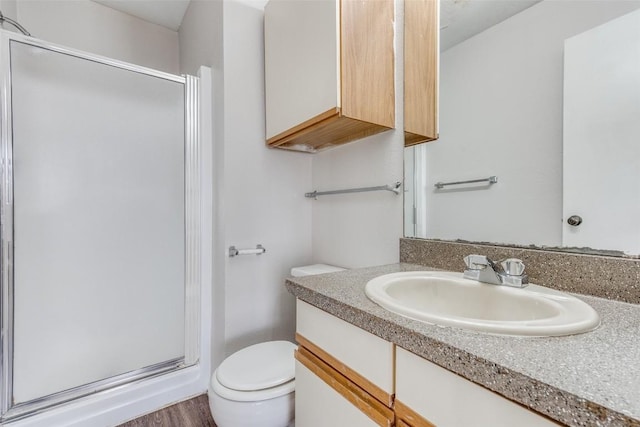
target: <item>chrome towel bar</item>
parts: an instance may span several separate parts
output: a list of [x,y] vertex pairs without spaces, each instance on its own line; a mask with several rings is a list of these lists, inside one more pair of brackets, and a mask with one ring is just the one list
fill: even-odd
[[229,252],[229,257],[233,257],[241,255],[249,255],[253,254],[258,255],[262,254],[266,252],[266,250],[261,244],[257,244],[255,249],[238,249],[234,246],[230,246],[229,249],[228,254]]
[[367,187],[346,189],[339,190],[325,191],[320,192],[316,191],[305,193],[305,197],[310,198],[317,198],[317,196],[330,195],[335,194],[354,193],[376,191],[389,191],[395,193],[396,195],[400,193],[401,182],[397,182],[392,185],[387,185],[371,187]]
[[480,179],[463,181],[443,183],[444,182],[439,182],[433,185],[438,189],[441,189],[446,186],[455,185],[486,182],[490,185],[498,182],[498,180],[497,176],[489,176],[491,177]]

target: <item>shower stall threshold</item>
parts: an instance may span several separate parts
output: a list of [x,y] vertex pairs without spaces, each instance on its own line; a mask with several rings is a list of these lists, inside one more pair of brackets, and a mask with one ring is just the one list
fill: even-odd
[[5,422],[16,421],[42,412],[63,404],[74,401],[80,398],[107,391],[161,375],[179,370],[185,368],[184,361],[184,357],[180,357],[129,372],[76,387],[39,398],[26,402],[14,405],[0,420],[0,422]]

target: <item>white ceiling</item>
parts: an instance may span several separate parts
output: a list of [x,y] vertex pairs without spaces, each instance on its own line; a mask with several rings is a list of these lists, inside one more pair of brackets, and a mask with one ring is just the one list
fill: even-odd
[[116,10],[135,16],[149,22],[157,24],[176,31],[178,30],[189,4],[190,0],[92,0]]
[[[542,0],[441,0],[441,50],[445,50],[524,10]],[[188,7],[190,0],[92,0],[106,6],[177,31]],[[239,0],[244,3],[262,9],[267,0]]]
[[542,0],[441,0],[440,21],[440,50],[443,51],[499,23]]

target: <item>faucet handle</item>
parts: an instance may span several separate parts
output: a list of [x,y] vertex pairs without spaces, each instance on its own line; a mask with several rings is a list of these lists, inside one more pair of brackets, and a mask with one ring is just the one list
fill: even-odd
[[522,276],[525,270],[525,265],[522,260],[515,258],[509,258],[504,260],[500,263],[505,273],[510,276]]
[[483,255],[472,254],[464,257],[464,262],[468,269],[473,270],[481,270],[489,266],[490,262],[487,257]]

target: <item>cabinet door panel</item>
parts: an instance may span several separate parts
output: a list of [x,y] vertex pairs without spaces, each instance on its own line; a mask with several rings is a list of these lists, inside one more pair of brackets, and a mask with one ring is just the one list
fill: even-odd
[[396,398],[421,416],[439,427],[473,426],[478,427],[511,427],[515,426],[542,427],[558,426],[558,424],[507,399],[405,350],[397,347],[396,356]]
[[296,361],[296,399],[295,403],[296,419],[296,425],[307,427],[343,426],[358,427],[374,427],[378,425],[360,410],[354,406],[336,391],[298,361]]
[[328,111],[339,107],[338,54],[337,0],[299,1],[269,1],[265,8],[265,81],[266,103],[266,138],[269,139]]
[[[300,335],[367,380],[386,394],[386,398],[371,390],[366,384],[358,383],[362,387],[382,401],[390,400],[389,396],[393,394],[393,344],[306,303],[298,300],[297,307],[297,331]],[[351,381],[358,382],[357,378],[350,377]],[[345,372],[341,373],[348,376]]]

